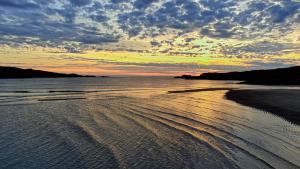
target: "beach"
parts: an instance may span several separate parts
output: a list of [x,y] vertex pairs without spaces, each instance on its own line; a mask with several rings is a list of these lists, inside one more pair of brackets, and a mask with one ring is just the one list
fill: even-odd
[[[120,78],[64,78],[42,79],[18,79],[0,80],[0,169],[20,168],[28,169],[47,168],[128,168],[133,169],[162,168],[166,169],[199,168],[213,169],[218,168],[244,169],[253,168],[285,168],[298,169],[300,165],[300,153],[299,149],[300,141],[300,126],[289,122],[280,117],[270,113],[264,113],[260,110],[245,106],[225,98],[227,92],[234,89],[249,88],[248,86],[225,81],[189,81],[167,77],[124,77]],[[293,101],[291,97],[296,93],[292,91],[279,96],[281,100],[287,99],[285,104],[295,103],[297,98]],[[273,88],[266,86],[270,93],[277,93]],[[291,107],[292,110],[300,110],[296,107]],[[255,86],[249,86],[256,90]]]
[[241,104],[259,109],[269,112],[284,118],[291,122],[296,124],[300,124],[300,90],[276,89],[268,89],[264,90],[264,89],[260,90],[258,89],[254,90],[250,90],[244,89],[246,90],[231,90],[226,94],[226,98]]

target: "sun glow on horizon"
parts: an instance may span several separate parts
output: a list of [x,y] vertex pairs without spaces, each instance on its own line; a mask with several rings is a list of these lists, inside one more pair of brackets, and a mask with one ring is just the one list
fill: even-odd
[[76,73],[92,75],[163,75],[198,74],[211,71],[236,71],[294,66],[300,64],[300,2],[296,0],[286,1],[274,1],[264,0],[259,2],[255,0],[239,1],[223,1],[219,0],[213,1],[192,0],[182,1],[165,1],[161,0],[153,1],[136,0],[132,1],[102,1],[96,0],[82,1],[74,1],[70,0],[54,2],[50,1],[43,4],[36,0],[15,1],[9,4],[0,2],[0,18],[3,22],[0,26],[0,65],[39,69],[67,73]]

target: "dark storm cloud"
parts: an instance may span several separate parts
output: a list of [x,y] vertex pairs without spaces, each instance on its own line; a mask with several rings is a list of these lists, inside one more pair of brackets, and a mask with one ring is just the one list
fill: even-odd
[[[73,41],[85,44],[94,44],[116,42],[119,38],[140,36],[144,37],[168,34],[169,29],[174,29],[183,34],[192,31],[197,31],[203,35],[215,38],[254,38],[258,36],[264,36],[266,32],[269,32],[275,29],[283,33],[299,28],[295,24],[300,24],[300,2],[297,0],[283,0],[285,1],[265,0],[260,1],[254,0],[245,1],[241,0],[110,0],[106,1],[98,0],[50,0],[46,1],[34,0],[0,0],[0,35],[13,36],[27,36],[39,38],[42,42],[39,44],[50,44],[57,45],[65,43],[67,41]],[[7,43],[17,43],[16,38],[10,40],[6,37]],[[27,43],[37,43],[35,40]]]

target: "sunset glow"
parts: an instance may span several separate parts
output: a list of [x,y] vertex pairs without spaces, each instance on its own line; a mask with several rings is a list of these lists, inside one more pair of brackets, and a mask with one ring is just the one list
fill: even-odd
[[92,0],[48,1],[42,3],[36,0],[5,0],[0,2],[0,65],[5,66],[12,66],[73,73],[100,75],[161,75],[198,74],[204,72],[242,70],[265,68],[286,67],[300,64],[300,1],[296,0],[281,1],[269,0],[208,1],[200,0],[174,1],[156,0],[146,1],[138,0],[134,1],[128,0],[106,1]]

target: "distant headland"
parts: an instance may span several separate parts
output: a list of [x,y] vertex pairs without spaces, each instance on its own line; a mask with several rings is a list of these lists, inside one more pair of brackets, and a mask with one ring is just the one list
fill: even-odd
[[176,78],[180,78],[190,80],[233,80],[242,81],[241,84],[246,84],[267,85],[300,85],[300,66],[294,66],[296,67],[282,68],[266,70],[256,70],[240,72],[217,73],[204,73],[199,76],[194,76],[186,75],[175,77]]
[[4,79],[23,78],[55,78],[74,77],[95,77],[93,76],[84,76],[76,74],[68,74],[51,72],[38,70],[29,69],[25,69],[13,67],[8,67],[0,66],[0,79]]

